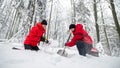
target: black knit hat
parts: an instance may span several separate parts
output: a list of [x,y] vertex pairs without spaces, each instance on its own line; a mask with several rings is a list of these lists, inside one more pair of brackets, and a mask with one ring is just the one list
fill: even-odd
[[45,20],[44,19],[41,23],[41,24],[46,25],[47,25],[47,21]]
[[75,28],[77,26],[74,24],[70,24],[69,29]]

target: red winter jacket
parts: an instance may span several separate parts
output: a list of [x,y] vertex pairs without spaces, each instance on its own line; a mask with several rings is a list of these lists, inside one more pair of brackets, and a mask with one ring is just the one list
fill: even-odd
[[33,26],[26,38],[24,42],[24,44],[28,44],[32,46],[37,46],[37,45],[40,41],[40,39],[45,32],[45,30],[39,21],[35,26]]
[[[70,42],[66,43],[66,47],[67,46],[71,47],[75,45],[76,41],[80,40],[85,42],[89,44],[92,44],[92,40],[90,36],[88,34],[83,28],[83,25],[81,24],[77,24],[74,32],[73,33],[74,37],[72,38]],[[83,40],[83,38],[84,38],[84,39]]]

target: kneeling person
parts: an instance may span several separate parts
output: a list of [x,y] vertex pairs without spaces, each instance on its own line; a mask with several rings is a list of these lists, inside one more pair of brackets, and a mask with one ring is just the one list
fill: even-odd
[[41,42],[39,41],[42,41],[48,43],[48,39],[47,41],[43,36],[43,34],[44,34],[46,30],[47,22],[46,20],[41,21],[43,22],[39,22],[34,26],[33,26],[26,38],[24,42],[24,48],[26,49],[38,51],[39,49],[37,45],[39,45],[37,44]]

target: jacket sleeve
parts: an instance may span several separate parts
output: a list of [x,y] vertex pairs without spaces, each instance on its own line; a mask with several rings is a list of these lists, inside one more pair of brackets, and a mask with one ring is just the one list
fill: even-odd
[[75,45],[76,38],[74,36],[69,43],[68,41],[66,44],[66,46],[67,46],[71,47]]
[[83,37],[79,35],[75,35],[71,40],[70,42],[66,43],[66,47],[67,46],[71,47],[75,45],[77,40],[81,40]]

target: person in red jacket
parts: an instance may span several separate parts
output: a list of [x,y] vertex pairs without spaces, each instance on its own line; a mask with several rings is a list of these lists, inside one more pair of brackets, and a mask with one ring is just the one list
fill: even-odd
[[48,43],[48,40],[45,39],[45,37],[43,37],[43,33],[44,34],[46,30],[45,30],[47,25],[47,21],[45,20],[41,21],[43,22],[39,22],[34,26],[32,27],[24,42],[24,48],[26,49],[38,51],[39,49],[37,45],[39,45],[37,44],[41,42],[39,41],[42,41]]
[[69,26],[70,31],[72,32],[74,36],[71,40],[71,41],[66,43],[66,46],[71,47],[75,45],[76,45],[80,55],[86,56],[86,53],[90,54],[91,52],[93,42],[91,38],[86,31],[86,30],[83,29],[83,25],[81,24],[76,24],[78,25],[72,24]]

